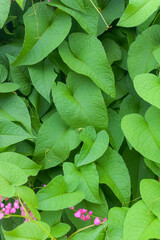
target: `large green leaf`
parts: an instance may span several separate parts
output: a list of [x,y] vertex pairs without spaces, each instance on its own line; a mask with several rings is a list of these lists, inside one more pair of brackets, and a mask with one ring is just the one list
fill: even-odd
[[5,23],[5,22],[7,19],[9,13],[11,1],[9,0],[0,0],[0,7],[1,5],[0,12],[0,30],[2,28]]
[[147,240],[153,238],[159,239],[160,237],[160,222],[157,218],[156,220],[155,217],[150,211],[144,203],[143,201],[139,201],[130,208],[126,216],[126,218],[124,224],[123,236],[123,240]]
[[[73,163],[64,163],[63,167],[65,179],[68,185],[72,187],[74,182],[76,190],[79,191],[84,192],[86,200],[95,203],[101,203],[101,201],[99,195],[99,177],[97,172],[96,167],[94,163],[89,164],[78,169],[77,170]],[[78,186],[76,186],[77,184],[78,181]]]
[[27,176],[36,176],[38,173],[41,167],[32,161],[32,160],[21,154],[13,152],[3,152],[5,153],[0,153],[0,163],[3,164],[4,162],[12,164],[17,166],[22,169]]
[[[71,21],[70,16],[66,14],[59,10],[53,12],[53,9],[44,3],[40,2],[41,3],[34,4],[34,6],[30,7],[24,15],[25,32],[25,37],[23,46],[20,53],[16,59],[13,63],[13,65],[31,65],[36,63],[40,61],[46,57],[50,53],[62,42],[67,35],[70,29],[71,25]],[[36,16],[35,18],[34,7],[36,8]]]
[[[48,238],[48,234],[45,232],[47,231],[48,232],[50,233],[50,229],[49,225],[43,222],[38,221],[37,223],[35,222],[30,222],[24,223],[19,226],[13,230],[11,231],[5,231],[3,228],[3,233],[5,237],[6,240],[15,240],[15,238],[21,240],[44,240]],[[47,230],[46,231],[44,231],[43,229]]]
[[15,193],[16,189],[16,188],[14,187],[19,186],[27,182],[27,177],[23,170],[17,166],[13,165],[14,164],[6,163],[5,162],[1,165],[0,172],[0,195],[7,197],[13,197]]
[[160,163],[160,148],[159,150],[160,143],[157,130],[158,128],[159,130],[160,126],[158,119],[154,119],[151,114],[157,115],[155,111],[149,109],[149,111],[146,116],[146,121],[145,118],[138,114],[130,114],[123,117],[122,122],[122,129],[127,139],[133,147],[145,157],[157,163]]
[[120,201],[123,205],[128,204],[129,200],[130,202],[131,188],[130,177],[128,171],[128,170],[121,156],[117,151],[113,150],[109,147],[107,151],[105,153],[96,163],[97,169],[99,174],[100,182],[100,183],[104,183],[108,185],[116,196]]
[[90,77],[97,86],[113,98],[116,96],[115,90],[114,75],[107,59],[105,51],[101,42],[95,37],[91,35],[88,35],[84,33],[73,33],[69,36],[69,40],[68,44],[65,40],[59,47],[59,52],[64,62],[74,71],[87,76]]
[[159,206],[160,202],[160,182],[157,181],[153,179],[143,179],[141,182],[140,186],[140,190],[142,198],[145,203],[152,213],[158,217],[159,219],[160,217],[160,210]]
[[119,26],[126,27],[132,27],[137,26],[144,22],[148,18],[157,10],[160,4],[160,0],[140,0],[142,1],[136,0],[130,0],[128,5],[118,23]]
[[158,25],[154,25],[150,28],[148,28],[141,34],[139,34],[135,41],[131,44],[129,49],[128,56],[128,67],[129,73],[132,79],[136,76],[140,74],[147,73],[153,70],[154,69],[158,68],[158,63],[155,58],[153,54],[153,50],[159,45],[160,39],[160,26]]
[[72,72],[68,74],[67,81],[67,86],[63,83],[59,82],[53,86],[53,90],[52,92],[55,105],[60,115],[67,125],[73,128],[83,128],[89,126],[94,126],[98,130],[105,129],[107,128],[108,120],[107,111],[101,91],[96,86],[90,79],[86,77]]
[[43,123],[39,131],[37,138],[35,152],[34,154],[36,163],[37,162],[43,164],[43,168],[45,169],[56,166],[57,165],[66,160],[69,156],[70,152],[78,146],[80,142],[79,134],[78,130],[74,130],[67,126],[64,121],[60,118],[59,114],[56,112],[50,116],[48,120]]
[[140,97],[144,99],[146,101],[160,109],[160,78],[153,74],[147,73],[146,74],[142,74],[138,75],[134,78],[134,86],[136,90]]
[[[120,240],[122,238],[123,232],[124,222],[128,209],[129,208],[123,208],[113,207],[115,208],[111,208],[108,214],[108,224],[107,235],[109,240]],[[107,237],[106,238],[107,240]]]
[[44,188],[37,193],[37,196],[39,204],[39,208],[40,210],[51,211],[60,210],[62,209],[71,207],[77,204],[83,200],[85,196],[83,192],[76,192],[68,193],[67,190],[67,185],[64,179],[61,175],[60,175],[55,178]]
[[[78,5],[75,2],[75,0],[70,1],[64,0],[62,1],[64,2],[67,2],[67,5],[66,7],[60,0],[51,0],[49,4],[53,6],[57,7],[70,15],[74,18],[76,19],[76,20],[85,31],[89,34],[91,34],[97,36],[97,29],[98,25],[99,15],[96,9],[95,9],[90,1],[91,0],[87,0],[83,1],[84,7],[85,12],[81,12],[74,9],[75,8],[75,4]],[[98,5],[96,0],[92,0],[94,4]],[[76,2],[81,2],[82,4],[82,0],[76,0]],[[72,3],[72,7],[71,8],[67,7],[67,6],[71,6]],[[74,2],[74,6],[73,3],[73,1]]]
[[50,103],[51,99],[50,98],[50,94],[52,87],[53,83],[55,80],[57,76],[57,75],[54,70],[55,66],[50,60],[46,59],[46,60],[39,63],[35,65],[29,67],[29,71],[31,78],[31,80],[34,86],[39,93]]
[[30,139],[33,137],[30,135],[24,130],[19,126],[6,119],[4,119],[0,118],[0,148],[4,148],[14,144],[22,141],[26,139]]
[[75,156],[75,163],[76,167],[79,167],[90,163],[95,161],[99,158],[104,154],[108,147],[109,142],[109,138],[107,132],[104,130],[100,131],[97,135],[93,127],[86,127],[81,133],[80,137],[81,139],[84,143],[81,149],[80,153]]
[[5,94],[0,94],[0,117],[11,121],[16,121],[20,122],[31,134],[31,122],[29,113],[27,108],[24,102],[20,97],[13,93],[3,93]]

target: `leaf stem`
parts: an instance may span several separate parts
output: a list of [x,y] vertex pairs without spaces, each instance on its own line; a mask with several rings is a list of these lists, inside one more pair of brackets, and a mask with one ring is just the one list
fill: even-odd
[[101,17],[107,28],[107,30],[112,27],[108,25],[102,14],[93,2],[94,1],[90,0],[91,3],[94,7]]

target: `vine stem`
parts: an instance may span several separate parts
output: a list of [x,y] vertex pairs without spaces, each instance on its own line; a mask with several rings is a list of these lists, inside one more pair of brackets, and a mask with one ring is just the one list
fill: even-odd
[[93,5],[96,10],[100,15],[107,28],[107,30],[112,27],[108,25],[102,14],[93,2],[94,1],[90,0],[91,4]]
[[93,224],[91,225],[90,225],[86,227],[80,229],[75,232],[68,237],[68,239],[69,239],[78,233],[82,231],[90,228],[96,225]]

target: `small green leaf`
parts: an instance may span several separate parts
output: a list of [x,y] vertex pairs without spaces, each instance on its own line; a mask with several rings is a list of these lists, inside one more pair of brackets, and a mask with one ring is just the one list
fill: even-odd
[[68,193],[67,190],[67,185],[64,179],[61,175],[60,175],[55,178],[43,189],[38,192],[37,195],[38,200],[39,204],[39,208],[40,210],[51,211],[62,210],[60,209],[68,208],[77,204],[83,200],[85,196],[84,197],[84,193],[80,192],[76,191],[78,192]]
[[23,11],[25,6],[26,0],[16,0],[16,1],[21,8]]
[[8,83],[1,83],[0,86],[0,93],[7,93],[16,91],[19,87],[20,86],[14,83],[10,83],[6,82]]
[[[97,135],[94,136],[94,131],[95,131],[93,127],[86,127],[82,132],[80,138],[81,136],[81,139],[84,143],[81,149],[80,153],[75,156],[75,163],[76,167],[78,167],[91,163],[95,161],[103,155],[107,149],[109,142],[109,138],[107,132],[104,130],[100,131]],[[93,136],[91,135],[89,134],[93,134]]]
[[[114,76],[111,68],[106,56],[102,43],[95,37],[91,35],[88,35],[84,33],[72,33],[69,37],[69,44],[65,41],[61,44],[59,48],[59,52],[63,60],[70,68],[76,72],[87,76],[92,79],[93,82],[102,90],[113,98],[115,98],[116,93],[115,92],[115,87]],[[88,42],[90,43],[88,46]],[[95,49],[96,47],[96,51],[95,53]]]
[[8,69],[5,67],[6,66],[1,63],[0,64],[0,83],[5,81],[7,79],[8,73]]
[[55,65],[48,59],[46,59],[46,60],[39,63],[35,65],[29,67],[29,71],[31,78],[31,80],[34,86],[39,93],[50,103],[51,101],[50,95],[53,83],[55,80],[57,76],[57,75],[54,70],[55,69]]
[[[92,163],[82,167],[78,169],[77,170],[73,163],[64,163],[63,167],[65,179],[68,185],[72,184],[72,182],[74,183],[77,191],[79,191],[84,192],[85,196],[85,199],[90,202],[99,204],[101,201],[99,195],[99,177],[96,168],[95,164]],[[76,184],[78,181],[78,187],[77,184]]]
[[131,189],[130,177],[126,166],[123,159],[120,154],[116,151],[109,147],[107,151],[105,153],[96,163],[98,174],[99,172],[100,183],[104,183],[108,185],[116,196],[120,201],[122,204],[126,204],[130,201]]
[[71,226],[65,223],[61,223],[61,222],[55,225],[56,226],[51,227],[51,235],[55,237],[56,238],[62,237],[63,236],[68,233],[71,227],[69,227]]
[[83,0],[68,0],[70,1],[66,0],[60,0],[61,2],[69,7],[82,12],[86,12],[86,10],[84,6]]
[[140,0],[142,1],[136,0],[130,0],[128,5],[118,23],[118,26],[127,27],[132,27],[137,26],[144,22],[148,18],[157,10],[160,4],[160,1],[158,0]]
[[158,25],[153,25],[150,29],[150,27],[146,29],[143,33],[138,35],[136,39],[130,46],[128,54],[128,67],[129,73],[132,79],[136,76],[140,74],[147,73],[153,70],[153,69],[157,69],[159,64],[158,63],[155,58],[153,54],[153,50],[159,45],[160,39],[160,26]]
[[[148,120],[138,114],[130,114],[125,116],[124,116],[122,120],[122,129],[127,139],[133,147],[145,157],[157,163],[160,163],[160,156],[159,141],[158,141],[154,138],[157,137],[156,127],[160,128],[160,125],[158,121],[157,123],[157,119],[152,119],[152,116],[147,115]],[[156,120],[156,124],[154,127],[154,120]]]
[[50,229],[49,225],[43,222],[38,221],[36,225],[36,222],[30,222],[24,223],[18,226],[18,227],[11,231],[5,231],[3,228],[2,230],[6,240],[15,240],[15,238],[21,240],[43,240],[47,239],[48,235],[43,229],[50,233]]
[[142,98],[146,101],[160,109],[160,78],[153,74],[147,73],[146,74],[142,74],[138,75],[134,78],[134,85],[135,89],[141,98]]

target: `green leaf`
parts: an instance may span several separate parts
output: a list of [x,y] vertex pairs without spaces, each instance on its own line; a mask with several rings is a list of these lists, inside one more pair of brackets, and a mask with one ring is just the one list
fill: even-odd
[[[141,155],[133,149],[131,150],[130,151],[127,147],[123,153],[123,158],[126,164],[130,175],[131,181],[132,195],[132,199],[135,199],[140,197],[140,188],[139,190],[140,181],[143,179],[152,178],[156,177],[154,175],[146,165],[144,161],[144,159],[142,155]],[[153,163],[155,162],[150,161]]]
[[160,211],[159,207],[160,201],[160,182],[157,181],[153,179],[143,179],[140,184],[140,190],[142,198],[147,207],[148,207],[153,214],[159,218],[160,218]]
[[0,14],[0,30],[2,28],[6,21],[7,20],[10,8],[11,1],[9,0],[0,0],[0,7],[1,5]]
[[[114,76],[111,68],[108,62],[102,43],[95,37],[91,35],[88,35],[84,33],[72,33],[69,37],[69,44],[65,41],[61,44],[59,48],[59,52],[63,60],[70,68],[76,72],[87,76],[92,79],[95,84],[101,89],[113,98],[115,97],[116,93],[115,94],[115,89]],[[90,43],[88,46],[88,42]]]
[[7,93],[16,91],[19,87],[20,86],[14,83],[1,83],[0,86],[0,93]]
[[16,0],[16,1],[21,8],[23,11],[25,6],[26,0]]
[[108,216],[109,221],[108,222],[108,227],[107,231],[108,239],[111,240],[120,240],[122,238],[123,234],[124,221],[128,210],[128,208],[121,208],[115,207],[110,209]]
[[51,226],[55,225],[60,222],[62,215],[62,210],[58,211],[42,211],[41,214],[41,219],[42,221],[47,223],[47,224]]
[[69,239],[74,240],[83,240],[81,239],[86,240],[104,240],[105,234],[105,229],[103,225],[99,226],[94,229],[91,229],[83,231],[79,233],[78,233]]
[[67,185],[64,179],[61,175],[60,175],[55,178],[44,188],[37,193],[37,196],[39,204],[39,208],[40,210],[51,211],[62,210],[60,209],[68,208],[77,204],[83,200],[85,196],[84,197],[84,193],[80,192],[76,191],[78,192],[68,193],[67,190]]
[[[122,129],[124,133],[125,136],[132,146],[145,157],[157,163],[160,163],[160,157],[159,140],[155,139],[155,136],[157,139],[158,132],[157,134],[156,129],[160,127],[160,124],[156,121],[159,119],[154,119],[151,117],[153,116],[148,113],[146,119],[140,115],[138,114],[130,114],[123,117],[122,122]],[[156,126],[154,122],[154,120],[156,122]]]
[[62,162],[66,160],[69,156],[70,152],[78,146],[80,142],[79,133],[77,130],[74,130],[67,126],[64,122],[60,117],[58,113],[56,112],[50,116],[48,120],[43,123],[38,133],[36,144],[36,146],[34,156],[35,161],[39,163],[43,164],[43,169],[45,169],[53,167],[60,164]]
[[23,170],[17,166],[9,163],[4,162],[1,166],[0,171],[0,195],[7,197],[13,197],[15,193],[16,188],[15,187],[15,186],[19,186],[27,182],[27,177]]
[[118,151],[121,146],[121,145],[123,141],[124,137],[123,133],[121,129],[121,117],[116,112],[111,109],[108,109],[108,115],[109,119],[108,126],[108,132],[110,140],[110,143],[114,149]]
[[158,176],[160,176],[160,164],[154,162],[150,160],[145,158],[144,160],[146,165],[149,167],[147,168],[150,168],[153,173]]
[[[115,20],[118,18],[120,18],[123,13],[125,8],[125,4],[124,0],[109,0],[107,4],[104,8],[101,9],[101,12],[108,25],[109,25]],[[106,26],[104,22],[101,17],[99,17],[98,30],[98,36],[102,34],[106,29]],[[104,1],[102,0],[100,0],[100,3]],[[105,0],[104,2],[106,2]]]
[[61,223],[61,222],[55,225],[56,226],[51,227],[51,235],[55,237],[56,238],[62,237],[63,236],[68,233],[71,227],[69,227],[71,226],[65,223]]
[[[88,34],[93,34],[91,35],[97,36],[97,29],[98,25],[99,15],[96,9],[95,9],[90,1],[91,0],[87,0],[83,1],[85,12],[81,12],[74,9],[73,9],[75,5],[75,1],[72,0],[70,4],[70,1],[67,2],[67,0],[62,0],[68,3],[66,4],[70,7],[72,3],[72,8],[70,8],[61,3],[63,1],[58,0],[51,0],[49,4],[49,5],[57,7],[63,11],[67,13],[73,17]],[[92,0],[94,4],[98,5],[96,0]],[[78,0],[78,2],[83,2],[80,0]],[[74,6],[73,4],[74,1]]]
[[69,7],[82,12],[86,12],[85,6],[84,5],[83,0],[68,0],[70,1],[66,0],[60,0],[61,2]]
[[19,85],[19,90],[22,94],[26,96],[27,95],[30,93],[31,89],[31,84],[28,70],[26,66],[12,66],[13,61],[17,58],[16,57],[8,54],[7,55],[10,65],[10,72],[12,79],[12,80],[14,83]]
[[[123,240],[147,240],[151,238],[157,238],[156,233],[159,233],[160,226],[159,228],[160,221],[157,219],[156,220],[153,214],[152,214],[144,203],[143,201],[139,201],[130,208],[126,216],[126,218],[124,224],[123,236]],[[158,234],[158,239],[160,236],[160,234]]]
[[43,222],[38,221],[37,223],[35,222],[30,222],[24,223],[19,226],[13,230],[11,231],[5,231],[3,228],[2,230],[6,240],[15,240],[15,238],[21,240],[29,240],[33,239],[34,240],[39,240],[39,239],[43,240],[47,239],[48,235],[43,229],[47,229],[45,230],[50,233],[50,229],[49,225]]
[[[63,167],[65,179],[67,183],[68,187],[71,184],[72,187],[72,180],[76,187],[76,191],[79,191],[84,192],[85,196],[85,199],[90,202],[99,204],[101,202],[99,194],[99,177],[96,168],[95,164],[91,163],[78,169],[77,170],[73,163],[64,163]],[[76,186],[77,185],[76,183],[78,182],[78,186]]]
[[129,49],[128,56],[128,67],[129,73],[132,79],[136,76],[140,74],[147,73],[153,70],[153,69],[157,69],[159,64],[158,63],[154,57],[153,52],[154,49],[159,45],[160,39],[160,26],[158,25],[153,25],[152,28],[148,28],[141,34],[139,34],[135,41],[131,44]]
[[24,102],[20,97],[13,93],[7,93],[3,94],[0,94],[0,117],[12,121],[17,121],[21,123],[29,132],[29,133],[33,133],[31,131],[31,122],[29,113],[27,108]]
[[144,22],[148,18],[157,10],[160,4],[160,1],[158,0],[140,0],[142,1],[136,0],[130,0],[128,5],[120,20],[118,23],[118,26],[127,27],[132,27],[137,26]]
[[54,70],[55,69],[55,65],[48,59],[46,59],[46,60],[39,63],[35,65],[29,67],[29,71],[31,79],[32,82],[36,90],[50,103],[51,101],[50,97],[50,93],[52,88],[53,83],[55,80],[57,76],[57,75]]
[[30,139],[33,137],[30,135],[24,130],[19,126],[9,121],[10,120],[0,118],[0,149],[3,148],[5,148],[9,146],[22,141],[26,139]]
[[111,39],[109,38],[105,38],[102,42],[104,48],[106,52],[107,58],[110,65],[114,63],[113,62],[120,60],[121,60],[122,55],[121,53],[121,49],[117,43]]
[[160,109],[160,78],[153,74],[147,73],[146,74],[142,74],[138,75],[134,78],[134,85],[135,89],[141,98],[142,98],[146,101]]
[[7,70],[6,66],[1,63],[0,64],[0,83],[5,81],[8,75],[8,68]]
[[100,183],[104,183],[108,185],[116,196],[120,201],[123,205],[128,203],[130,201],[131,189],[130,177],[128,171],[128,170],[121,156],[117,151],[113,150],[109,147],[108,149],[102,157],[96,162],[97,170],[99,174]]
[[109,138],[107,132],[104,130],[100,131],[96,136],[96,133],[93,127],[86,127],[82,132],[80,137],[81,139],[84,143],[81,149],[80,153],[75,156],[75,163],[76,167],[79,167],[90,163],[95,161],[102,156],[107,149],[109,142]]
[[67,125],[73,128],[83,128],[89,126],[94,126],[98,130],[105,129],[107,128],[108,120],[107,111],[102,94],[100,90],[90,79],[86,77],[72,72],[68,74],[67,79],[67,85],[63,84],[65,83],[58,82],[58,85],[54,84],[52,93],[54,102],[57,109],[60,115]]
[[[59,46],[64,39],[67,35],[70,29],[71,25],[71,21],[70,16],[66,14],[59,10],[53,12],[53,9],[44,3],[40,2],[35,4],[27,10],[28,11],[24,14],[24,18],[25,30],[26,32],[23,46],[20,53],[12,65],[31,65],[36,63],[40,61],[46,57],[50,53]],[[34,12],[34,6],[36,9],[36,18]],[[38,21],[38,26],[37,24]]]
[[3,152],[5,153],[0,153],[0,162],[3,164],[5,162],[15,165],[19,167],[24,171],[27,176],[36,176],[38,173],[41,167],[32,161],[32,160],[21,154],[13,152]]

